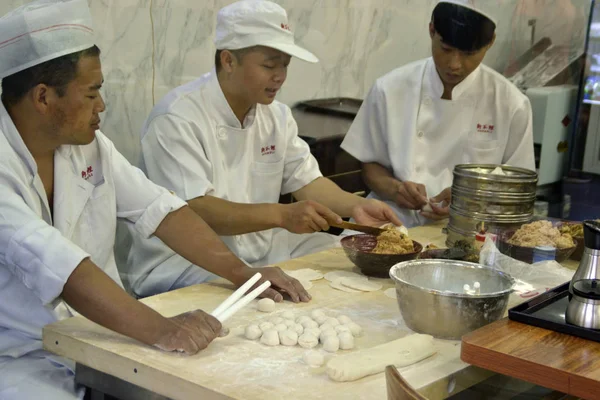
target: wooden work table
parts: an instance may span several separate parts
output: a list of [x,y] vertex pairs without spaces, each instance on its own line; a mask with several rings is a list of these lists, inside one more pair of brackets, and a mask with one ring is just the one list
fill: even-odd
[[[173,399],[278,399],[282,398],[341,399],[383,399],[386,395],[385,377],[383,373],[346,383],[333,382],[327,376],[324,368],[312,369],[300,362],[305,348],[281,346],[270,348],[244,338],[243,329],[248,323],[275,316],[257,312],[254,302],[225,323],[230,330],[228,337],[215,340],[207,349],[193,356],[187,356],[164,352],[105,329],[81,317],[75,317],[46,326],[43,333],[44,348],[74,361],[99,374],[105,373],[136,386]],[[332,289],[325,280],[316,281],[309,291],[314,299],[310,303],[300,304],[285,302],[278,305],[275,314],[290,310],[299,315],[318,308],[348,315],[365,329],[365,335],[356,341],[357,349],[372,347],[410,334],[401,317],[395,300],[385,296],[384,289],[394,287],[390,279],[375,279],[384,285],[381,291],[366,293],[347,293]],[[399,370],[408,383],[430,399],[442,399],[480,382],[494,374],[470,365],[460,359],[460,341],[435,340],[437,354],[421,362]],[[147,298],[142,301],[165,316],[172,316],[195,309],[212,310],[232,292],[233,287],[228,283],[216,281]],[[336,248],[278,264],[285,270],[312,268],[324,273],[336,270],[357,270],[345,255],[342,249]],[[444,247],[445,235],[441,232],[442,224],[410,229],[411,238],[425,245],[429,243]],[[520,303],[524,299],[511,295],[509,307]]]

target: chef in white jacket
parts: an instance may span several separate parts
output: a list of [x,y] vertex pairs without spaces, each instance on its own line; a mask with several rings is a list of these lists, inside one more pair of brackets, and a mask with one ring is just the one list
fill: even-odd
[[[99,130],[100,115],[105,106],[99,91],[103,81],[98,49],[95,44],[87,0],[43,0],[26,5],[0,18],[0,78],[2,82],[2,100],[0,104],[0,400],[83,398],[84,390],[75,385],[71,362],[41,349],[42,326],[78,313],[110,329],[166,351],[181,349],[190,354],[205,348],[220,333],[221,325],[215,318],[199,310],[171,318],[166,318],[129,296],[122,288],[113,254],[117,217],[126,219],[140,236],[155,235],[191,261],[239,285],[255,273],[230,252],[214,232],[179,198],[148,180],[141,171],[131,166]],[[261,269],[262,275],[296,299],[309,297],[298,282],[274,268]],[[282,295],[271,290],[265,294],[280,301]]]
[[369,197],[383,200],[392,206],[407,227],[421,225],[430,220],[447,218],[449,210],[453,166],[463,163],[481,163],[504,164],[535,170],[531,108],[527,97],[502,76],[481,63],[487,51],[494,44],[496,24],[490,16],[473,5],[471,1],[452,0],[439,2],[433,11],[429,29],[432,46],[432,57],[403,66],[378,79],[372,87],[342,144],[342,148],[362,162],[364,179],[371,190]]
[[[307,144],[298,137],[297,126],[288,107],[274,99],[286,78],[291,56],[310,62],[318,62],[314,55],[296,45],[284,9],[269,1],[248,0],[234,3],[220,10],[217,17],[216,36],[216,69],[194,81],[173,90],[155,106],[143,129],[141,143],[144,169],[150,179],[174,192],[185,200],[218,233],[233,252],[253,266],[267,265],[333,246],[337,241],[335,236],[316,232],[328,229],[331,222],[341,222],[341,217],[354,217],[360,224],[379,225],[390,222],[401,224],[390,207],[377,200],[367,200],[342,190],[331,181],[322,176]],[[134,237],[128,265],[135,270],[123,269],[135,293],[142,296],[201,282],[210,276],[170,251],[157,239],[143,240]],[[278,204],[280,195],[292,193],[298,202],[291,204]]]

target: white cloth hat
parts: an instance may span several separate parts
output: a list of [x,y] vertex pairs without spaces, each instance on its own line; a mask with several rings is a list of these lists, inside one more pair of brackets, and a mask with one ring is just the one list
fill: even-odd
[[39,0],[20,7],[0,18],[0,79],[47,61],[92,47],[95,43],[91,16],[87,0]]
[[[472,10],[482,15],[490,20],[497,26],[497,22],[489,13],[484,11],[481,7],[485,6],[486,1],[481,1],[475,2],[475,0],[439,0],[438,3],[448,3],[453,4],[467,8]],[[495,1],[487,0],[487,3],[496,3]]]
[[273,48],[308,62],[314,63],[318,62],[318,58],[313,54],[295,44],[293,32],[290,30],[286,11],[280,6],[272,2],[264,0],[242,0],[225,7],[218,12],[216,30],[215,45],[218,50],[235,50],[259,45]]

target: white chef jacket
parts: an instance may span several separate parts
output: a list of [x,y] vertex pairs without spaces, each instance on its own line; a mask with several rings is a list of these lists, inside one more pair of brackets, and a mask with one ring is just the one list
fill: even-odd
[[[117,217],[127,218],[141,236],[150,237],[168,213],[185,205],[185,202],[149,181],[140,170],[131,166],[100,131],[96,131],[96,138],[91,144],[83,146],[61,146],[55,151],[54,166],[54,207],[51,215],[46,194],[36,164],[4,107],[0,101],[0,368],[11,368],[10,360],[35,352],[37,360],[43,352],[54,360],[61,359],[41,350],[42,326],[72,315],[70,310],[59,297],[68,278],[81,261],[88,257],[116,282],[122,286],[115,263],[113,250]],[[5,388],[0,385],[0,399]]]
[[[481,65],[453,89],[452,100],[441,99],[444,88],[431,57],[399,68],[378,79],[367,96],[341,146],[346,151],[363,163],[376,162],[390,169],[395,177],[402,181],[412,181],[425,185],[428,197],[436,196],[444,189],[451,186],[453,178],[452,172],[455,165],[465,163],[480,163],[505,164],[535,170],[531,108],[528,98],[502,76],[485,65]],[[387,201],[407,227],[421,225],[427,220],[412,210],[402,209],[392,202]],[[380,199],[376,193],[371,192],[370,197]]]
[[[307,144],[298,137],[297,126],[288,106],[276,101],[269,105],[255,105],[242,126],[229,105],[214,71],[173,90],[154,107],[142,131],[142,168],[151,180],[173,191],[182,198],[188,200],[207,195],[239,203],[277,203],[281,194],[294,192],[322,176]],[[169,249],[156,238],[142,240],[134,237],[126,273],[132,289],[139,295],[153,294],[155,286],[167,287],[191,264]],[[272,229],[260,232],[220,237],[233,253],[246,262],[255,266],[276,262],[291,257],[287,239],[274,244],[273,237],[286,238],[285,234]],[[333,239],[325,239],[331,246]]]

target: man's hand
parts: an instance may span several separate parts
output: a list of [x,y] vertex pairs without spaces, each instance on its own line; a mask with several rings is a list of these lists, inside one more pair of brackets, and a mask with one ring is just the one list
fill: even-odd
[[398,182],[398,185],[396,189],[396,193],[393,199],[400,207],[413,210],[419,210],[428,203],[427,195],[425,185],[407,181],[405,182]]
[[353,208],[352,216],[356,222],[363,225],[374,226],[378,227],[382,225],[390,222],[397,226],[403,225],[399,218],[397,216],[393,209],[383,202],[375,199],[366,199]]
[[197,310],[175,316],[166,320],[168,325],[155,346],[166,351],[177,351],[192,355],[207,347],[215,338],[219,336],[222,328],[221,323],[215,318],[201,310]]
[[342,223],[342,218],[326,207],[314,201],[308,200],[306,201],[301,201],[286,205],[281,205],[282,214],[281,219],[281,227],[293,233],[302,234],[328,230],[332,223]]
[[433,220],[441,220],[449,217],[449,208],[451,201],[451,188],[445,188],[441,193],[434,197],[430,199],[429,203],[432,211],[422,211],[421,214],[423,217]]
[[265,290],[260,297],[270,298],[276,302],[280,302],[284,299],[281,293],[287,293],[294,303],[303,302],[309,302],[312,298],[298,280],[286,274],[279,268],[279,267],[249,268],[240,271],[233,282],[238,287],[242,285],[255,274],[260,271],[262,278],[255,285],[252,290],[267,280],[271,282],[271,287]]

